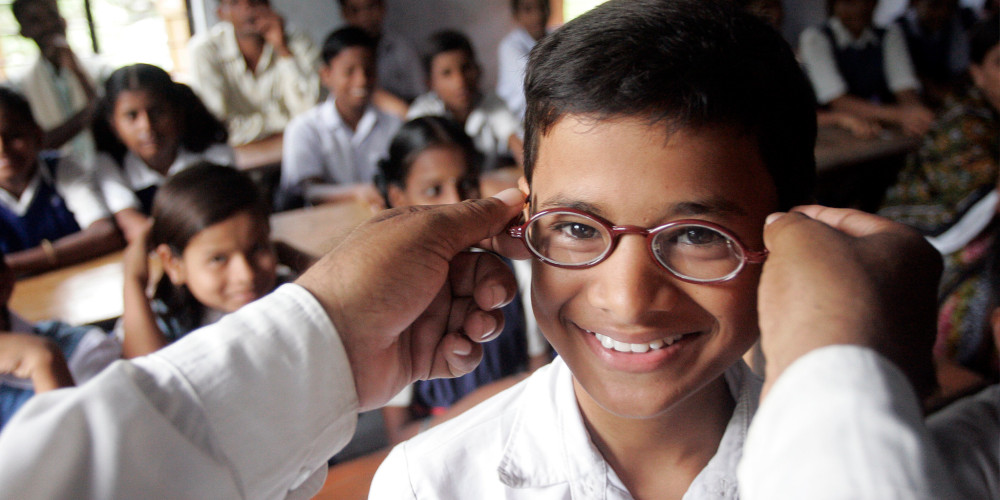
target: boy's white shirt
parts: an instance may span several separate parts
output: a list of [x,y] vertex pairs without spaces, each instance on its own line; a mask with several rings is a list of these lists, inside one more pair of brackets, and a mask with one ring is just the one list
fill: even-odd
[[[423,498],[533,499],[590,498],[627,499],[632,498],[620,479],[591,441],[577,403],[570,370],[560,357],[537,371],[526,380],[457,417],[397,446],[382,464],[372,483],[370,499]],[[738,498],[736,470],[752,415],[756,409],[762,381],[740,362],[726,370],[725,377],[736,406],[716,453],[694,480],[684,498],[688,500],[701,499]]]
[[[67,157],[60,157],[58,161],[56,179],[53,187],[63,200],[82,230],[99,220],[111,216],[98,190],[92,173],[83,169],[78,163]],[[0,188],[0,203],[19,216],[23,216],[29,208],[43,180],[51,183],[52,179],[47,166],[40,159],[36,172],[18,199],[6,190]]]
[[505,36],[501,41],[498,47],[498,79],[496,89],[496,93],[506,104],[509,110],[519,119],[523,121],[526,107],[524,92],[524,79],[528,56],[531,50],[537,42],[523,27],[517,27]]
[[115,213],[128,208],[140,208],[141,204],[134,192],[156,185],[162,185],[168,176],[175,174],[201,161],[206,161],[225,166],[232,166],[236,163],[233,148],[226,144],[213,144],[201,153],[192,152],[181,146],[174,161],[169,168],[166,177],[149,167],[143,160],[130,151],[125,154],[121,167],[106,153],[98,154],[95,164],[98,185],[110,212]]

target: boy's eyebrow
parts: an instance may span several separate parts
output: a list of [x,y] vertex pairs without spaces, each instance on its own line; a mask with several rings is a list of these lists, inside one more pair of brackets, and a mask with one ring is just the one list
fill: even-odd
[[[704,199],[680,202],[664,205],[663,218],[668,219],[685,216],[704,216],[708,215],[721,216],[746,216],[747,212],[739,205],[727,199],[716,197],[712,197]],[[598,206],[584,201],[557,196],[537,205],[535,212],[551,208],[571,208],[607,218]]]

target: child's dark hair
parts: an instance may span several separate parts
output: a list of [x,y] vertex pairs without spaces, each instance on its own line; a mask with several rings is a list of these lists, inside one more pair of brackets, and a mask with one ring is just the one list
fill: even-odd
[[173,81],[169,74],[157,66],[139,63],[119,68],[110,75],[105,84],[105,92],[100,100],[92,129],[97,150],[109,153],[120,165],[127,151],[125,146],[114,133],[111,123],[116,101],[121,93],[127,91],[142,91],[150,93],[154,98],[170,106],[183,117],[180,143],[187,149],[193,152],[203,152],[212,144],[225,143],[228,139],[228,133],[225,125],[208,110],[203,103],[187,85]]
[[322,49],[322,60],[327,64],[342,51],[351,47],[361,47],[369,49],[374,53],[377,46],[377,41],[360,28],[349,26],[334,31],[328,35],[323,44]]
[[27,123],[32,127],[39,128],[37,122],[34,117],[29,103],[21,93],[6,85],[0,85],[0,111],[7,115],[7,119],[14,118]]
[[[515,14],[523,2],[525,0],[511,0],[510,3],[511,9]],[[551,13],[551,7],[548,0],[543,0],[542,3],[543,8],[547,11],[547,18]]]
[[470,174],[477,176],[482,162],[482,156],[476,149],[472,140],[458,123],[448,118],[437,116],[425,116],[408,121],[398,130],[390,144],[387,157],[378,163],[379,171],[375,182],[389,206],[388,188],[391,184],[403,189],[413,163],[420,153],[432,147],[449,146],[458,146],[464,153]]
[[475,60],[476,58],[474,50],[470,41],[466,35],[456,30],[446,29],[434,33],[428,37],[422,57],[426,75],[431,75],[431,67],[434,57],[445,52],[456,50],[460,50],[466,52],[471,60]]
[[970,57],[970,61],[978,66],[983,64],[986,54],[993,48],[1000,44],[1000,16],[995,15],[990,18],[981,21],[974,26],[971,31],[969,45]]
[[733,126],[755,138],[761,156],[777,189],[780,210],[811,201],[815,172],[814,150],[816,133],[815,101],[812,88],[796,61],[790,47],[772,27],[730,2],[707,2],[700,0],[612,0],[573,20],[544,39],[531,52],[525,83],[527,101],[524,161],[525,178],[530,182],[541,139],[562,116],[569,114],[600,120],[624,117],[647,119],[650,125],[664,124],[667,134],[683,128]]
[[[149,234],[149,248],[156,248],[162,244],[166,244],[174,255],[180,256],[192,238],[203,230],[240,213],[246,212],[268,222],[268,208],[252,180],[245,174],[235,169],[207,162],[201,162],[169,177],[158,190],[153,202],[152,215],[153,224]],[[203,307],[185,287],[175,287],[170,281],[168,276],[164,275],[157,285],[154,297],[160,299],[167,307],[169,316],[176,317],[192,324],[182,325],[189,329],[196,327],[200,320]]]

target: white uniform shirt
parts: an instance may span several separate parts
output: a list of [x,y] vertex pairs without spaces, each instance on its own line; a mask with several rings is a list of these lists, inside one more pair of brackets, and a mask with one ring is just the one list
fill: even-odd
[[426,91],[424,74],[420,58],[413,46],[403,38],[389,31],[383,30],[377,46],[377,64],[378,86],[409,102]]
[[201,153],[189,152],[183,146],[179,148],[176,159],[169,168],[166,177],[149,167],[141,158],[131,152],[127,152],[123,160],[123,166],[119,166],[111,156],[105,153],[98,154],[96,165],[97,182],[110,212],[115,213],[130,208],[141,209],[141,203],[134,193],[148,187],[162,185],[168,176],[175,174],[201,161],[206,161],[225,166],[232,166],[235,162],[233,149],[225,144],[214,144]]
[[311,178],[318,178],[330,184],[371,183],[378,170],[376,163],[387,155],[390,142],[401,125],[399,118],[383,112],[372,106],[366,109],[355,130],[350,130],[336,110],[334,98],[330,98],[295,118],[289,125],[284,136],[281,181],[281,189],[292,195],[301,195],[304,181]]
[[536,43],[535,39],[522,28],[518,27],[512,31],[502,39],[498,47],[498,80],[496,90],[497,95],[504,100],[508,108],[518,119],[523,120],[525,114],[524,77],[529,53]]
[[[373,481],[369,499],[431,498],[532,499],[594,498],[625,499],[632,498],[622,482],[591,441],[578,406],[569,369],[561,358],[557,358],[524,381],[455,418],[397,446],[384,461]],[[756,408],[762,381],[741,362],[726,370],[725,377],[737,405],[714,456],[694,480],[684,498],[688,500],[703,499],[737,498],[736,468],[750,421]]]
[[253,72],[248,71],[245,59],[239,49],[232,24],[221,22],[211,28],[208,33],[194,36],[189,43],[192,87],[212,112],[227,124],[230,144],[238,145],[281,132],[293,117],[315,105],[320,91],[318,71],[319,51],[308,36],[286,29],[287,45],[293,56],[281,58],[275,54],[272,45],[265,44],[260,60]]
[[[500,155],[510,154],[508,143],[511,135],[523,136],[519,120],[507,108],[505,103],[493,93],[485,93],[468,117],[464,128],[466,133],[472,138],[477,150],[485,156],[483,171],[495,168]],[[407,120],[423,116],[443,116],[454,119],[439,96],[432,91],[420,96],[412,103],[407,114]]]
[[[834,50],[822,27],[807,27],[800,36],[799,55],[802,65],[812,84],[819,104],[824,105],[848,92],[848,87],[838,68]],[[882,39],[883,49],[883,67],[888,87],[894,93],[906,90],[918,90],[920,85],[915,73],[907,47],[904,33],[897,24],[887,27]],[[858,38],[854,38],[837,18],[831,18],[828,23],[834,36],[837,47],[843,48],[849,46],[860,49],[877,42],[877,36],[871,28],[866,28]]]
[[[67,157],[61,157],[58,163],[54,187],[74,217],[81,229],[85,229],[98,220],[112,216],[105,205],[92,173],[83,169],[79,164]],[[43,180],[52,183],[48,168],[40,159],[38,169],[19,199],[4,189],[0,189],[0,203],[19,216],[23,216],[30,207]]]

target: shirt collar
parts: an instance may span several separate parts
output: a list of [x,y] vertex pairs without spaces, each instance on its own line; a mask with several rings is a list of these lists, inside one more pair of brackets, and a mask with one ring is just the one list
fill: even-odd
[[320,117],[326,129],[337,131],[341,131],[351,138],[351,143],[359,143],[364,141],[374,129],[378,121],[378,114],[374,107],[370,105],[367,106],[355,130],[352,131],[343,120],[336,108],[335,103],[335,98],[331,95],[324,104],[320,112]]
[[861,48],[878,43],[878,39],[875,33],[871,27],[866,27],[856,39],[837,17],[832,17],[828,23],[834,36],[836,45],[840,48],[850,47]]
[[0,200],[6,207],[15,212],[18,216],[22,216],[26,213],[32,202],[43,180],[51,184],[51,179],[45,166],[39,158],[36,172],[19,198],[15,198],[12,194],[3,189],[0,189]]
[[[556,358],[549,369],[556,370],[554,376],[533,379],[527,386],[522,401],[528,402],[519,409],[498,468],[500,481],[513,488],[539,488],[568,482],[576,498],[606,498],[610,486],[622,484],[620,480],[592,442],[586,430],[573,389],[572,375],[562,359]],[[689,491],[695,493],[695,498],[737,498],[736,472],[751,419],[757,408],[762,379],[751,372],[745,363],[741,361],[726,370],[724,376],[730,391],[736,401],[736,406],[715,454],[691,484]],[[630,498],[626,491],[620,491],[622,498]],[[610,489],[613,495],[617,489]]]

